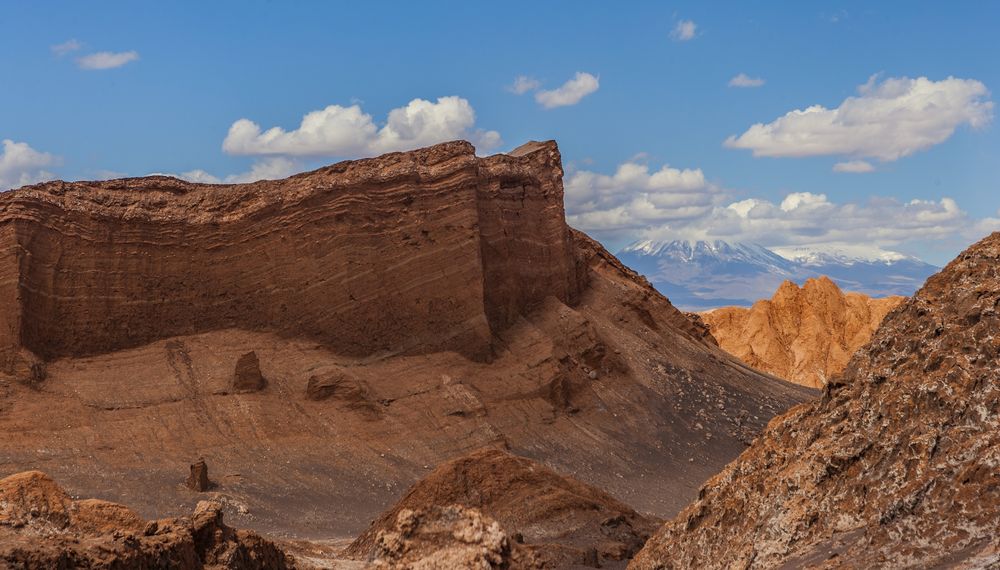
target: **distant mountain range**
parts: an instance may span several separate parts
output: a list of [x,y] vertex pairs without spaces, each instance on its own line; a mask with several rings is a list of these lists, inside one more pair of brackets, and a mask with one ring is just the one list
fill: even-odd
[[685,310],[702,310],[731,305],[749,306],[758,299],[769,298],[785,279],[800,283],[811,277],[828,276],[846,291],[856,291],[875,297],[889,295],[911,295],[939,268],[914,257],[882,250],[875,254],[851,250],[820,250],[812,248],[776,248],[772,250],[757,244],[719,241],[644,241],[635,242],[616,254],[621,261],[644,276],[676,306]]

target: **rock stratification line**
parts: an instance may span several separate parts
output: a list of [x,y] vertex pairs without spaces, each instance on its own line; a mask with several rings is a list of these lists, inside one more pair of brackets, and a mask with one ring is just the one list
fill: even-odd
[[416,151],[341,163],[283,180],[239,185],[198,185],[163,176],[94,182],[48,182],[0,195],[0,346],[6,370],[13,370],[21,348],[47,359],[105,353],[169,337],[225,328],[268,331],[313,338],[337,353],[358,356],[387,352],[420,353],[453,350],[478,360],[490,357],[492,335],[549,295],[573,304],[582,286],[563,212],[560,154],[554,142],[532,143],[510,154],[478,158],[469,142],[449,142]]

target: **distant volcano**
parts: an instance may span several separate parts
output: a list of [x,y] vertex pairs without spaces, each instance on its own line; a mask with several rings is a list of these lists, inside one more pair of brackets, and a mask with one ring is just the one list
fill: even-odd
[[769,249],[758,244],[720,241],[655,241],[646,240],[633,243],[618,253],[617,257],[628,266],[647,277],[658,290],[669,298],[674,305],[685,310],[704,310],[731,305],[749,306],[756,300],[769,297],[786,279],[800,283],[809,278],[828,276],[844,290],[859,292],[876,297],[891,295],[911,295],[938,268],[917,258],[893,252],[883,251],[872,254],[847,249],[785,248]]

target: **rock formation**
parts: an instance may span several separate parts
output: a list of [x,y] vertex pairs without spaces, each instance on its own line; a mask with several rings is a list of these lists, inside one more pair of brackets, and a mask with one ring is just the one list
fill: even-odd
[[455,141],[416,151],[339,164],[283,180],[240,185],[210,186],[161,177],[93,182],[48,182],[0,195],[0,266],[5,268],[0,316],[0,350],[10,365],[21,346],[45,359],[105,353],[174,336],[234,327],[314,339],[338,354],[364,356],[386,351],[412,353],[452,350],[480,360],[489,357],[491,335],[549,295],[572,304],[584,285],[562,214],[561,163],[554,143],[529,144],[511,154],[478,159],[471,144]]
[[826,385],[822,399],[796,407],[771,422],[767,430],[750,448],[699,491],[698,499],[655,534],[629,568],[875,568],[996,567],[1000,562],[996,531],[1000,526],[1000,383],[996,368],[1000,350],[1000,233],[995,233],[963,252],[903,305],[888,316],[869,343],[852,358],[842,377]]
[[447,506],[432,506],[423,511],[401,510],[398,514],[393,528],[379,531],[374,544],[370,567],[374,569],[432,568],[443,569],[490,569],[515,568],[522,570],[546,568],[508,538],[498,523],[474,509],[451,505]]
[[[0,195],[0,294],[0,352],[15,369],[32,353],[45,363],[46,378],[37,391],[0,372],[0,432],[17,436],[0,438],[0,474],[39,468],[59,479],[73,494],[121,499],[146,518],[193,509],[198,498],[178,483],[177,467],[210,450],[213,476],[228,504],[244,506],[229,515],[236,524],[298,537],[355,536],[433,466],[477,448],[505,441],[513,451],[601,489],[641,511],[669,517],[691,500],[698,485],[738,455],[773,415],[819,393],[759,374],[706,340],[701,329],[595,242],[564,224],[560,153],[554,142],[528,144],[510,154],[479,158],[470,144],[456,141],[414,151],[337,164],[282,180],[240,185],[199,185],[164,177],[34,185]],[[267,389],[247,397],[233,396],[234,362],[251,350],[265,366]]]
[[261,372],[258,356],[253,350],[240,356],[236,363],[234,374],[233,388],[237,393],[254,392],[262,390],[266,387],[266,381]]
[[436,506],[456,505],[477,511],[498,522],[506,536],[518,536],[523,551],[533,553],[533,558],[549,567],[565,567],[592,559],[594,563],[626,560],[639,550],[659,522],[640,514],[601,490],[559,474],[533,461],[496,448],[486,448],[444,463],[410,489],[394,507],[384,513],[348,548],[347,553],[364,559],[373,555],[381,537],[398,525],[406,513],[430,511]]
[[856,350],[867,343],[886,315],[906,299],[898,296],[872,298],[860,293],[843,293],[832,280],[823,277],[807,280],[801,288],[791,281],[785,281],[770,300],[757,301],[751,308],[727,307],[701,313],[701,318],[721,347],[753,367],[796,383],[812,387],[821,387],[832,377],[840,373]]
[[190,471],[186,481],[186,486],[191,490],[197,492],[204,492],[209,490],[210,486],[210,481],[208,475],[208,468],[204,459],[200,459],[195,463],[190,465]]
[[224,524],[218,503],[200,502],[191,516],[151,521],[145,521],[129,508],[113,503],[92,499],[74,500],[49,477],[37,470],[13,475],[0,480],[0,566],[14,568],[174,568],[188,570],[207,568],[242,570],[279,570],[292,567],[292,561],[275,545],[251,532],[232,529]]

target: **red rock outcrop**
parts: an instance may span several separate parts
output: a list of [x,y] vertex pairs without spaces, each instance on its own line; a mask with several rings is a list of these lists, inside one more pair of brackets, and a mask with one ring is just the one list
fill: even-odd
[[855,351],[867,343],[886,315],[906,299],[899,296],[872,298],[860,293],[844,292],[828,277],[807,280],[801,288],[791,281],[785,281],[770,300],[757,301],[751,308],[727,307],[704,312],[699,315],[722,348],[755,368],[802,385],[820,388],[832,377],[841,373]]
[[996,363],[1000,350],[1000,233],[995,233],[967,249],[885,320],[869,344],[854,356],[841,377],[826,385],[822,399],[798,406],[771,421],[766,431],[749,449],[701,489],[697,500],[655,534],[629,567],[637,570],[659,568],[987,568],[1000,564],[997,534],[1000,523],[1000,384]]
[[208,568],[240,570],[279,570],[293,567],[293,562],[275,545],[251,532],[233,529],[224,525],[220,505],[210,502],[200,502],[191,516],[147,522],[125,506],[98,500],[74,500],[44,473],[32,471],[13,475],[0,480],[0,566],[13,568],[174,568],[185,570]]
[[[706,340],[698,327],[599,245],[564,224],[560,156],[554,143],[532,143],[511,154],[478,159],[469,144],[458,142],[366,160],[345,162],[283,180],[241,185],[202,186],[162,177],[83,183],[50,182],[0,195],[0,297],[9,293],[11,304],[0,304],[0,342],[23,365],[32,351],[45,361],[45,378],[33,388],[0,372],[0,434],[0,475],[36,468],[52,474],[75,495],[115,498],[149,519],[189,511],[200,497],[183,487],[177,467],[203,456],[212,469],[212,496],[228,507],[227,518],[242,526],[302,539],[357,535],[435,465],[483,446],[505,441],[513,452],[604,490],[642,512],[669,517],[691,500],[698,485],[738,455],[773,415],[819,393],[757,373]],[[268,388],[247,395],[233,390],[234,362],[252,350],[260,360]]]
[[601,490],[557,473],[533,461],[496,448],[486,448],[444,463],[410,489],[398,503],[379,517],[348,549],[347,553],[364,559],[373,556],[383,535],[397,526],[404,513],[424,512],[439,506],[456,505],[477,511],[498,522],[506,536],[518,536],[519,549],[533,554],[531,558],[548,567],[565,567],[584,564],[591,559],[595,567],[601,562],[628,560],[643,545],[659,521],[642,515]]

